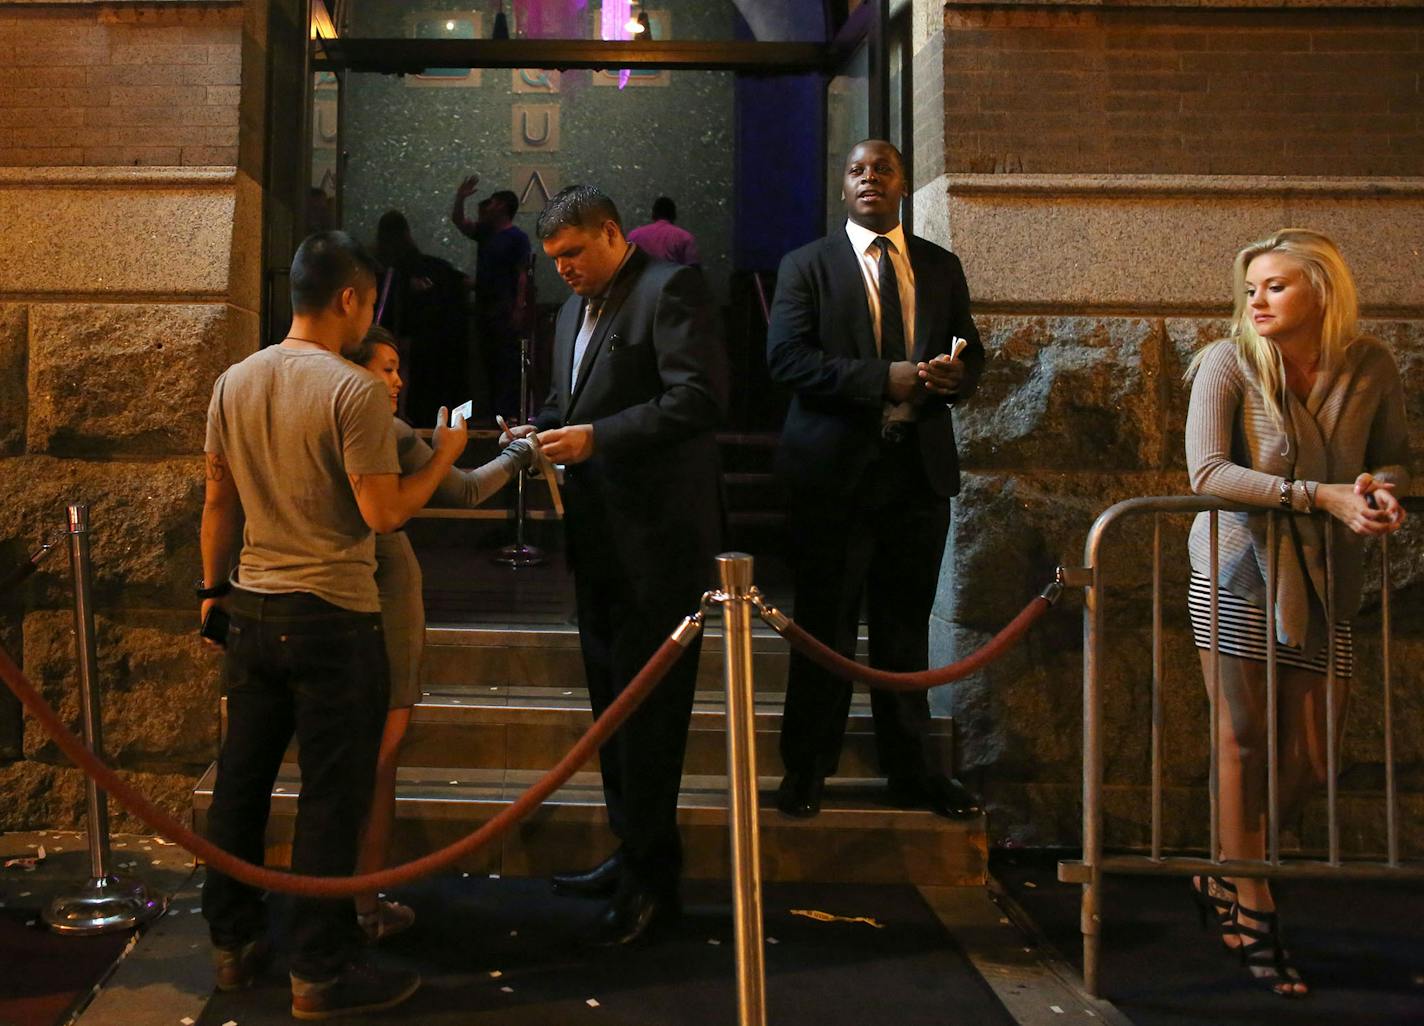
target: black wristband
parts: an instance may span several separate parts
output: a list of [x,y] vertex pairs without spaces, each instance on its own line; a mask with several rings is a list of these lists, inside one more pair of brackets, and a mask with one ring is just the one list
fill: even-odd
[[225,579],[219,583],[210,587],[205,587],[200,579],[195,589],[196,597],[201,600],[213,599],[224,597],[232,591],[232,585],[230,581]]

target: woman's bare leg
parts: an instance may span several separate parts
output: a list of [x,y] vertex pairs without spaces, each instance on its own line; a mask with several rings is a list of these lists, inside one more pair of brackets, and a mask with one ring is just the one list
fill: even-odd
[[[396,778],[399,761],[399,751],[411,717],[411,707],[389,709],[381,740],[374,786],[368,816],[360,836],[356,872],[362,874],[377,871],[387,864],[393,826]],[[356,912],[363,915],[375,912],[377,907],[376,892],[368,892],[355,897]]]

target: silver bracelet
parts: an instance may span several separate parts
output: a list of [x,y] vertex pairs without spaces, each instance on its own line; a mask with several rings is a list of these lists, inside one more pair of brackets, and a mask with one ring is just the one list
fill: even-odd
[[1282,509],[1288,510],[1292,509],[1293,488],[1294,482],[1291,478],[1282,478],[1279,487],[1279,504]]

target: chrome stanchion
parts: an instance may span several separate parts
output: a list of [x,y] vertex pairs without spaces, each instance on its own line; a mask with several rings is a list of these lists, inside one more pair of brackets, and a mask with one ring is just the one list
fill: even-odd
[[[92,876],[79,891],[54,898],[43,911],[44,920],[54,932],[74,934],[95,934],[132,929],[164,913],[167,899],[150,897],[141,881],[111,874],[108,869],[110,855],[106,799],[93,779],[86,777],[87,827]],[[80,681],[83,735],[87,749],[102,757],[101,711],[99,706],[96,639],[93,608],[88,505],[71,503],[68,507],[69,546],[74,589],[74,624]]]
[[762,1026],[766,1023],[764,950],[761,892],[753,667],[751,645],[751,619],[753,583],[753,557],[742,553],[726,553],[716,557],[721,585],[728,728],[727,739],[739,1026]]
[[[515,515],[516,537],[514,543],[501,548],[491,558],[492,562],[516,568],[540,565],[548,560],[542,549],[525,543],[527,469],[521,469],[516,480],[516,502]],[[519,423],[528,423],[529,409],[528,375],[530,366],[529,341],[527,335],[520,338],[520,378]]]

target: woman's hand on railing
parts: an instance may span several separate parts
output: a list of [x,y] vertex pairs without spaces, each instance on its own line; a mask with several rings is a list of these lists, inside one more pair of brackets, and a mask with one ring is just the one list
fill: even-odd
[[1369,473],[1360,475],[1352,485],[1340,484],[1319,484],[1315,497],[1315,505],[1343,523],[1355,534],[1379,536],[1390,534],[1401,526],[1405,518],[1405,511],[1393,491],[1394,483],[1375,479]]

